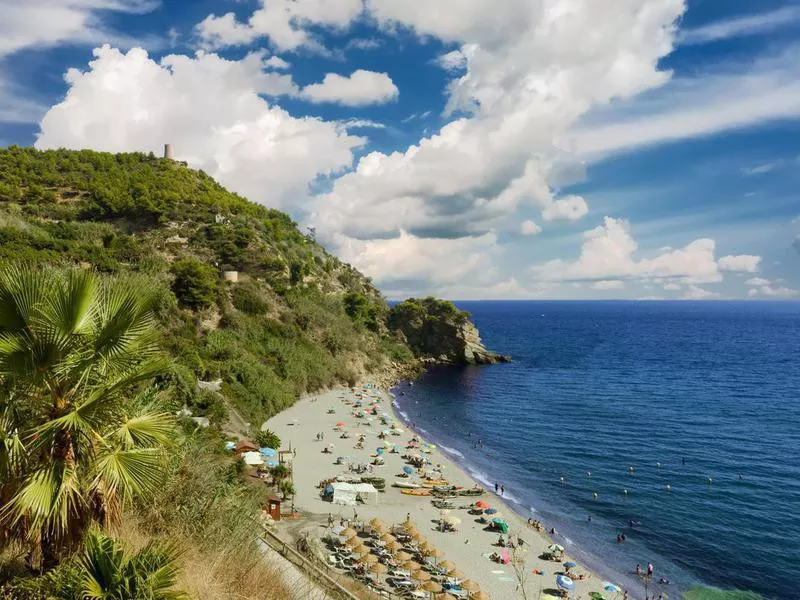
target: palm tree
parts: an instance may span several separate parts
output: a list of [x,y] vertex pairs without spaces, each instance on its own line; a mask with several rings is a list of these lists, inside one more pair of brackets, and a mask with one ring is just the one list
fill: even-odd
[[119,541],[96,530],[90,530],[85,541],[85,550],[78,562],[81,572],[81,596],[87,600],[181,600],[189,597],[184,593],[174,589],[179,571],[178,563],[179,553],[174,546],[156,542],[151,542],[134,554],[128,556]]
[[170,415],[154,408],[154,391],[139,394],[133,401],[125,400],[129,393],[165,370],[157,349],[153,319],[141,294],[117,281],[100,282],[92,272],[11,266],[0,268],[0,549],[12,542],[27,544],[30,565],[55,566],[60,552],[73,549],[93,522],[109,527],[118,521],[123,504],[138,496],[146,495],[157,487],[164,472],[164,446],[173,427]]

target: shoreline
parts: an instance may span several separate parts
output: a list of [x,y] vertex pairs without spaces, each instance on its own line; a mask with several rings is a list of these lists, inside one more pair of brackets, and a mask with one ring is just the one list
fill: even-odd
[[[513,501],[495,494],[452,454],[438,447],[428,453],[431,463],[443,464],[443,471],[450,483],[467,488],[477,486],[486,491],[479,498],[459,496],[452,514],[461,520],[458,533],[441,533],[432,525],[442,514],[430,504],[430,498],[400,494],[391,484],[404,465],[405,444],[412,435],[429,444],[426,434],[412,427],[400,415],[391,389],[372,387],[367,389],[380,395],[379,407],[407,429],[402,436],[392,437],[391,442],[398,442],[398,453],[384,454],[386,464],[368,475],[386,478],[386,491],[381,493],[377,506],[358,504],[355,509],[331,504],[319,498],[318,482],[346,472],[333,464],[335,456],[358,454],[353,459],[364,464],[379,441],[373,423],[346,416],[350,411],[346,402],[355,400],[355,393],[349,388],[341,388],[304,396],[293,405],[267,421],[264,425],[277,433],[284,442],[299,450],[294,469],[295,484],[298,490],[295,507],[317,517],[333,516],[336,520],[349,519],[357,513],[360,521],[378,517],[391,524],[401,523],[408,514],[433,545],[495,600],[512,600],[521,597],[520,585],[524,585],[528,597],[555,598],[556,587],[555,574],[566,572],[561,564],[540,558],[552,541],[547,534],[528,526],[526,520],[513,506]],[[499,533],[486,531],[463,508],[479,499],[500,509],[509,526],[511,539],[521,538],[524,543],[515,553],[524,563],[524,568],[517,569],[491,561],[488,556],[499,549],[495,544]],[[574,595],[585,599],[591,591],[603,594],[606,599],[622,598],[622,593],[608,593],[603,590],[603,580],[597,571],[580,564],[571,570],[575,584]],[[335,422],[346,422],[346,428],[367,436],[366,449],[360,454],[350,449],[351,443],[334,436],[331,426]],[[324,460],[319,460],[322,446],[330,440],[337,442],[332,454],[322,454]],[[316,433],[325,433],[326,439],[320,442],[315,440]],[[310,519],[317,532],[319,537],[319,519]],[[335,406],[335,415],[326,413]],[[571,561],[566,553],[562,561]]]

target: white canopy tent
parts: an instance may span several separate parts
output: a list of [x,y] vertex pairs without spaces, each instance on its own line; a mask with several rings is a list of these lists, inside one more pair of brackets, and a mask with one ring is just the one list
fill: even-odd
[[372,484],[362,483],[355,484],[343,482],[332,482],[333,492],[332,503],[348,506],[355,506],[359,498],[365,504],[369,503],[377,505],[378,501],[378,491]]

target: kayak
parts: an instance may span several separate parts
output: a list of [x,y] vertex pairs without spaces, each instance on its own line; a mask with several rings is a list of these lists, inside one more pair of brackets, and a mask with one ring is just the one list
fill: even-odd
[[417,489],[401,489],[400,492],[401,494],[417,496],[430,496],[431,492],[429,490]]
[[399,481],[395,480],[393,487],[408,489],[417,489],[421,487],[418,483]]

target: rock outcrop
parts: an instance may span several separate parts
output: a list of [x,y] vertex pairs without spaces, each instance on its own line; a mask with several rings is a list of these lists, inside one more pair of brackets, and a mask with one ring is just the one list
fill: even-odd
[[481,341],[478,329],[471,321],[469,313],[458,309],[452,302],[440,300],[434,298],[418,299],[411,298],[393,307],[389,315],[389,328],[402,335],[415,355],[425,362],[439,364],[490,364],[510,361],[510,357],[492,352],[486,349]]

